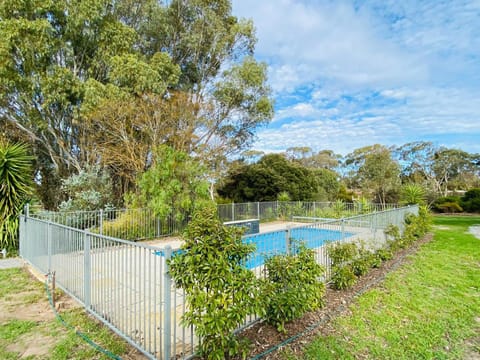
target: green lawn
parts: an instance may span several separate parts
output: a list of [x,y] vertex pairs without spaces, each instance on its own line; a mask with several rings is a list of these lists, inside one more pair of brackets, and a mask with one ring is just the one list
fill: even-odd
[[[468,227],[476,224],[480,226],[480,217],[439,217],[434,218],[434,240],[425,245],[402,267],[388,276],[382,286],[371,290],[359,297],[351,309],[352,315],[337,318],[333,324],[335,330],[334,334],[327,337],[319,337],[307,346],[304,354],[306,359],[467,359],[480,357],[480,240],[468,233]],[[284,352],[285,358],[290,358],[288,349]]]
[[[15,359],[107,359],[109,358],[89,345],[72,330],[67,328],[56,320],[49,305],[44,284],[35,280],[23,269],[0,270],[0,360]],[[62,316],[66,322],[84,334],[93,341],[112,353],[121,356],[132,350],[128,344],[103,326],[101,326],[84,312],[82,308],[76,307],[61,311]]]

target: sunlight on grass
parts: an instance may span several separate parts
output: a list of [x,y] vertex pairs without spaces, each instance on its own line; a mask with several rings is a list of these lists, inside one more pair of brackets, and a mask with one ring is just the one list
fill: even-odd
[[305,354],[307,359],[348,359],[357,358],[398,359],[423,358],[452,359],[461,358],[466,349],[465,340],[473,337],[480,332],[480,324],[475,320],[480,314],[480,240],[467,233],[468,227],[480,223],[480,217],[437,217],[434,240],[422,247],[416,255],[411,257],[411,261],[387,277],[382,287],[369,291],[360,297],[352,308],[352,315],[338,318],[334,324],[336,335],[318,338],[307,347]]

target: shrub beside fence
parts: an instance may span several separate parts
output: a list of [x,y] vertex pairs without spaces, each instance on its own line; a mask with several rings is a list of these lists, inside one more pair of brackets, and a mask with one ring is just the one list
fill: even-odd
[[[180,320],[187,306],[183,290],[176,288],[168,271],[167,261],[172,255],[172,250],[168,247],[161,248],[104,235],[109,232],[107,223],[119,220],[129,225],[118,229],[132,228],[130,221],[140,220],[136,228],[145,230],[129,233],[124,230],[114,233],[119,235],[146,238],[175,230],[175,226],[167,224],[168,231],[149,232],[144,229],[159,228],[159,224],[147,211],[114,213],[91,212],[72,214],[54,214],[29,216],[28,212],[20,217],[20,255],[35,268],[51,277],[55,276],[56,284],[75,299],[84,305],[87,310],[151,359],[189,358],[193,356],[198,340],[192,328],[186,328],[181,325]],[[318,221],[281,230],[244,237],[244,242],[254,242],[258,250],[247,260],[246,265],[259,277],[263,277],[265,259],[276,254],[292,253],[292,240],[304,241],[314,252],[315,261],[326,269],[322,278],[327,282],[332,273],[331,264],[326,249],[329,242],[364,242],[373,249],[382,247],[388,240],[384,231],[391,223],[404,232],[404,218],[411,213],[418,215],[418,206],[411,206],[343,218]],[[228,205],[238,215],[253,218],[251,211],[260,210],[259,214],[263,221],[270,215],[277,219],[282,215],[304,217],[329,209],[322,203],[282,203],[272,202]],[[244,325],[251,324],[259,318],[255,315],[250,315]],[[226,211],[219,207],[219,213]]]

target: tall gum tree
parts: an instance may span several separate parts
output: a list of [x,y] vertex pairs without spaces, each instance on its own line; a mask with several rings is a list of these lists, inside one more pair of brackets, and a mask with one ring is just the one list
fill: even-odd
[[424,185],[429,191],[433,197],[442,196],[447,196],[449,188],[457,186],[464,190],[474,186],[478,181],[478,155],[470,154],[465,151],[436,146],[430,142],[419,141],[405,144],[396,149],[396,154],[402,165],[403,171],[403,176],[411,181]]
[[[129,188],[140,173],[151,166],[152,147],[163,143],[205,158],[206,164],[215,163],[229,152],[239,151],[249,145],[257,127],[268,122],[274,116],[270,90],[266,82],[266,67],[252,57],[256,43],[252,21],[238,19],[231,15],[231,1],[171,1],[165,4],[149,0],[89,0],[74,2],[68,1],[34,0],[27,2],[16,0],[5,0],[0,5],[0,122],[12,135],[32,143],[37,159],[37,177],[45,187],[55,186],[54,177],[65,177],[87,165],[99,163],[111,168],[111,173],[121,179],[121,193]],[[128,148],[140,150],[115,161],[107,155],[112,148]],[[54,206],[55,200],[42,199]],[[180,115],[182,109],[187,109],[186,116]],[[149,128],[153,121],[157,126]]]
[[353,184],[355,184],[362,189],[363,192],[368,193],[375,198],[375,200],[382,204],[386,204],[389,200],[389,195],[399,190],[400,182],[399,173],[400,175],[400,166],[392,157],[390,149],[382,145],[376,144],[374,145],[365,147],[354,150],[352,153],[347,155],[345,160],[345,164],[351,167]]

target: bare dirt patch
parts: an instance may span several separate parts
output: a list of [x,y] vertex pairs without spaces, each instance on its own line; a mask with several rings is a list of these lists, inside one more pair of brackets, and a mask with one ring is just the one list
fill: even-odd
[[0,323],[5,322],[12,319],[24,320],[43,321],[49,321],[54,319],[55,317],[51,310],[49,305],[46,301],[42,301],[34,303],[24,304],[19,304],[14,302],[4,301],[0,300],[0,308],[7,310],[0,312]]
[[50,349],[55,345],[58,339],[48,335],[43,334],[40,332],[36,331],[34,332],[30,332],[18,338],[15,342],[7,346],[7,350],[13,352],[17,353],[20,359],[30,357],[41,357],[49,354]]
[[422,245],[432,240],[433,234],[429,234],[416,242],[412,247],[403,250],[396,253],[393,259],[383,263],[380,268],[373,269],[366,275],[360,278],[352,288],[342,291],[334,290],[327,287],[325,299],[325,306],[321,309],[315,312],[308,313],[301,318],[286,324],[286,334],[280,333],[272,326],[262,322],[256,324],[242,332],[240,336],[246,338],[252,345],[248,358],[263,354],[262,358],[267,360],[278,359],[284,359],[277,349],[274,349],[287,340],[295,339],[288,344],[289,351],[295,356],[300,356],[303,351],[303,346],[314,338],[319,335],[329,335],[335,332],[331,324],[331,320],[338,316],[349,312],[349,307],[356,297],[369,289],[378,285],[385,277],[390,272],[409,261],[408,255],[415,253]]

